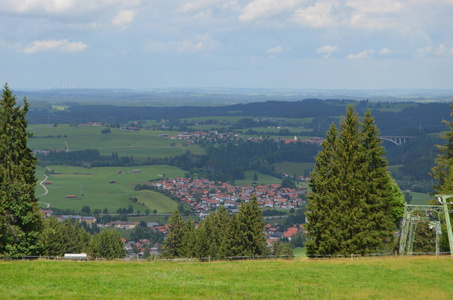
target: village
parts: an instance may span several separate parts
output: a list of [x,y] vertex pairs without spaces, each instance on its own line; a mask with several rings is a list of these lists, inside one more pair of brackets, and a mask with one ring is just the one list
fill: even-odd
[[[179,177],[172,179],[168,179],[150,183],[151,187],[157,191],[165,191],[180,199],[181,203],[188,205],[198,214],[201,220],[205,219],[210,213],[217,210],[220,206],[224,206],[230,213],[237,213],[242,202],[249,202],[253,196],[257,197],[259,206],[265,211],[269,209],[294,210],[304,205],[303,195],[307,193],[307,187],[285,188],[281,184],[259,185],[242,187],[224,183],[211,181],[207,179],[191,179]],[[104,224],[97,222],[96,217],[75,215],[55,215],[58,221],[63,222],[68,219],[80,223],[84,222],[91,226],[97,226],[101,228],[113,228],[126,231],[135,230],[140,226],[152,231],[166,236],[169,231],[168,223],[163,225],[156,222],[143,222],[115,220]],[[264,231],[266,236],[267,246],[271,247],[278,240],[284,238],[290,241],[293,236],[300,232],[304,233],[303,224],[294,224],[290,227],[282,230],[281,225],[272,223],[273,216],[265,217],[266,223]],[[128,257],[144,258],[160,254],[160,244],[144,238],[136,240],[127,240],[123,238],[124,246],[128,253]],[[48,219],[52,214],[52,210],[46,209],[40,211]]]
[[271,208],[288,209],[300,207],[305,203],[301,196],[307,193],[307,187],[289,188],[284,187],[280,184],[260,185],[242,187],[233,185],[228,183],[215,182],[207,179],[194,179],[179,177],[177,178],[157,181],[149,184],[156,190],[167,191],[178,198],[183,203],[192,207],[194,211],[199,213],[201,219],[204,219],[210,211],[214,211],[223,205],[231,213],[236,213],[242,201],[248,203],[254,194],[257,198],[260,208]]

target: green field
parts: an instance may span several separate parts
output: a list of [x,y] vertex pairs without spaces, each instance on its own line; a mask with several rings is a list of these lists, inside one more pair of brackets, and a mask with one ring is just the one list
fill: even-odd
[[413,198],[410,204],[415,205],[424,205],[428,204],[428,201],[433,199],[433,197],[429,195],[424,193],[410,192]]
[[384,258],[339,259],[331,260],[306,260],[308,259],[220,262],[203,263],[197,262],[83,262],[61,261],[14,261],[0,262],[0,292],[3,299],[28,299],[32,298],[69,299],[453,299],[453,259],[449,257],[413,257],[395,258]]
[[[77,127],[61,124],[56,127],[50,127],[42,124],[40,125],[30,125],[29,130],[33,133],[34,137],[29,140],[28,146],[34,150],[59,149],[64,149],[68,146],[70,150],[98,149],[101,154],[108,155],[115,151],[120,156],[134,156],[134,158],[148,158],[146,157],[158,158],[179,155],[189,150],[193,153],[198,154],[204,153],[203,149],[197,145],[183,146],[184,141],[157,137],[161,134],[166,133],[170,135],[177,135],[177,132],[159,131],[151,131],[143,129],[139,131],[131,131],[111,128],[111,133],[106,134],[102,134],[101,131],[104,127],[81,126]],[[175,146],[170,145],[175,142]]]
[[[255,183],[263,185],[275,184],[279,184],[283,181],[281,179],[265,174],[256,171],[257,177],[258,175],[258,179]],[[241,180],[235,180],[235,185],[242,186],[250,186],[256,181],[253,181],[253,177],[255,173],[255,171],[246,171],[245,174],[245,179]]]
[[274,164],[275,170],[276,172],[281,173],[286,173],[291,176],[295,174],[299,176],[304,176],[306,172],[308,175],[310,171],[314,168],[315,164],[316,163],[304,163],[284,162],[280,162],[282,163],[278,163]]
[[[132,204],[135,213],[138,209],[143,213],[147,208],[152,211],[156,209],[159,213],[169,213],[174,211],[177,207],[177,203],[173,201],[169,198],[157,192],[147,190],[139,191],[134,191],[134,184],[147,182],[150,180],[159,178],[163,175],[170,177],[176,177],[183,176],[185,171],[175,167],[159,165],[154,166],[128,167],[110,167],[88,168],[65,166],[49,166],[49,169],[54,170],[58,174],[50,174],[47,180],[51,181],[51,185],[45,185],[49,192],[46,196],[42,187],[39,184],[36,189],[36,194],[39,195],[39,202],[49,203],[52,207],[64,209],[72,209],[78,211],[84,206],[89,206],[91,210],[108,208],[109,212],[114,212],[120,207],[127,207]],[[44,169],[41,167],[37,169],[37,177],[39,182],[44,179]],[[138,202],[144,203],[145,206],[130,202],[129,197],[137,197]],[[68,199],[65,195],[77,195],[77,199]],[[135,169],[139,169],[141,173],[130,173]],[[120,175],[118,171],[123,172]],[[109,183],[113,181],[117,183]]]

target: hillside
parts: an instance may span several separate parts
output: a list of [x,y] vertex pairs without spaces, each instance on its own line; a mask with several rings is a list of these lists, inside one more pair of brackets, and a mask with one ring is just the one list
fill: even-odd
[[189,262],[97,262],[41,261],[0,262],[0,289],[3,299],[22,298],[50,298],[131,299],[135,298],[172,299],[451,299],[453,295],[453,261],[451,257],[409,257],[390,258],[372,258],[321,260],[292,260],[215,262],[211,263]]

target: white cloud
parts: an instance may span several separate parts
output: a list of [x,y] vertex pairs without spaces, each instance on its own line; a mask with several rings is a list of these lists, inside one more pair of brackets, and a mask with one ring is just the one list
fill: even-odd
[[394,13],[399,11],[407,5],[397,0],[351,0],[347,1],[345,5],[353,8],[359,13]]
[[302,0],[254,0],[244,7],[241,15],[239,16],[239,20],[245,22],[251,22],[261,18],[265,18],[279,14],[286,11],[292,11],[296,6],[302,2]]
[[316,50],[317,53],[330,53],[334,52],[338,50],[338,47],[336,46],[329,45],[325,45],[321,47]]
[[219,43],[213,39],[209,34],[205,34],[196,37],[192,39],[187,39],[180,41],[161,42],[157,41],[150,41],[146,43],[145,48],[146,52],[164,52],[168,51],[181,52],[207,52],[211,51],[215,49],[219,46]]
[[368,49],[356,54],[350,54],[346,57],[349,59],[359,59],[368,58],[373,55],[374,55],[376,51],[372,49]]
[[391,49],[387,48],[383,48],[377,53],[380,55],[387,55],[391,53],[392,51]]
[[54,50],[52,51],[67,52],[71,53],[74,52],[79,52],[84,50],[89,46],[82,42],[70,42],[66,39],[58,40],[51,39],[53,40],[41,40],[33,41],[30,46],[27,47],[22,51],[27,54],[32,54],[38,52],[45,51],[49,51]]
[[293,21],[300,24],[305,26],[318,28],[334,26],[342,23],[343,14],[336,14],[334,11],[334,4],[327,2],[316,2],[315,5],[304,8],[299,9],[294,12]]
[[266,52],[269,54],[275,54],[283,52],[285,50],[280,46],[275,46],[277,47],[271,48]]
[[190,0],[185,0],[180,8],[181,11],[187,12],[192,11],[196,11],[202,9],[203,9],[212,5],[219,2],[223,2],[224,1],[214,0],[196,0],[188,1]]
[[425,48],[420,48],[416,50],[416,56],[441,56],[447,54],[453,54],[453,47],[448,48],[448,47],[443,44],[441,44],[434,48],[430,46],[424,47]]
[[134,6],[139,4],[140,0],[98,0],[94,1],[90,0],[15,0],[1,0],[2,6],[1,4],[0,12],[7,12],[21,14],[43,15],[47,14],[48,15],[65,13],[74,14],[79,14],[89,12],[101,11],[123,6]]
[[123,26],[128,25],[133,22],[135,17],[135,13],[133,11],[129,10],[123,10],[119,11],[112,21],[112,24],[116,26]]

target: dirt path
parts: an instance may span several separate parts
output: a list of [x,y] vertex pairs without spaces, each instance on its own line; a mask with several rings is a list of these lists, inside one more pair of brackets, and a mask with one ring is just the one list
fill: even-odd
[[[40,184],[44,190],[45,191],[44,194],[37,196],[39,197],[46,196],[48,194],[48,190],[44,183],[46,180],[47,182],[48,176],[46,175],[44,179],[44,180],[41,181]],[[39,202],[37,203],[41,203],[47,206],[46,207],[46,208],[50,208],[50,204],[48,203],[43,202]]]

